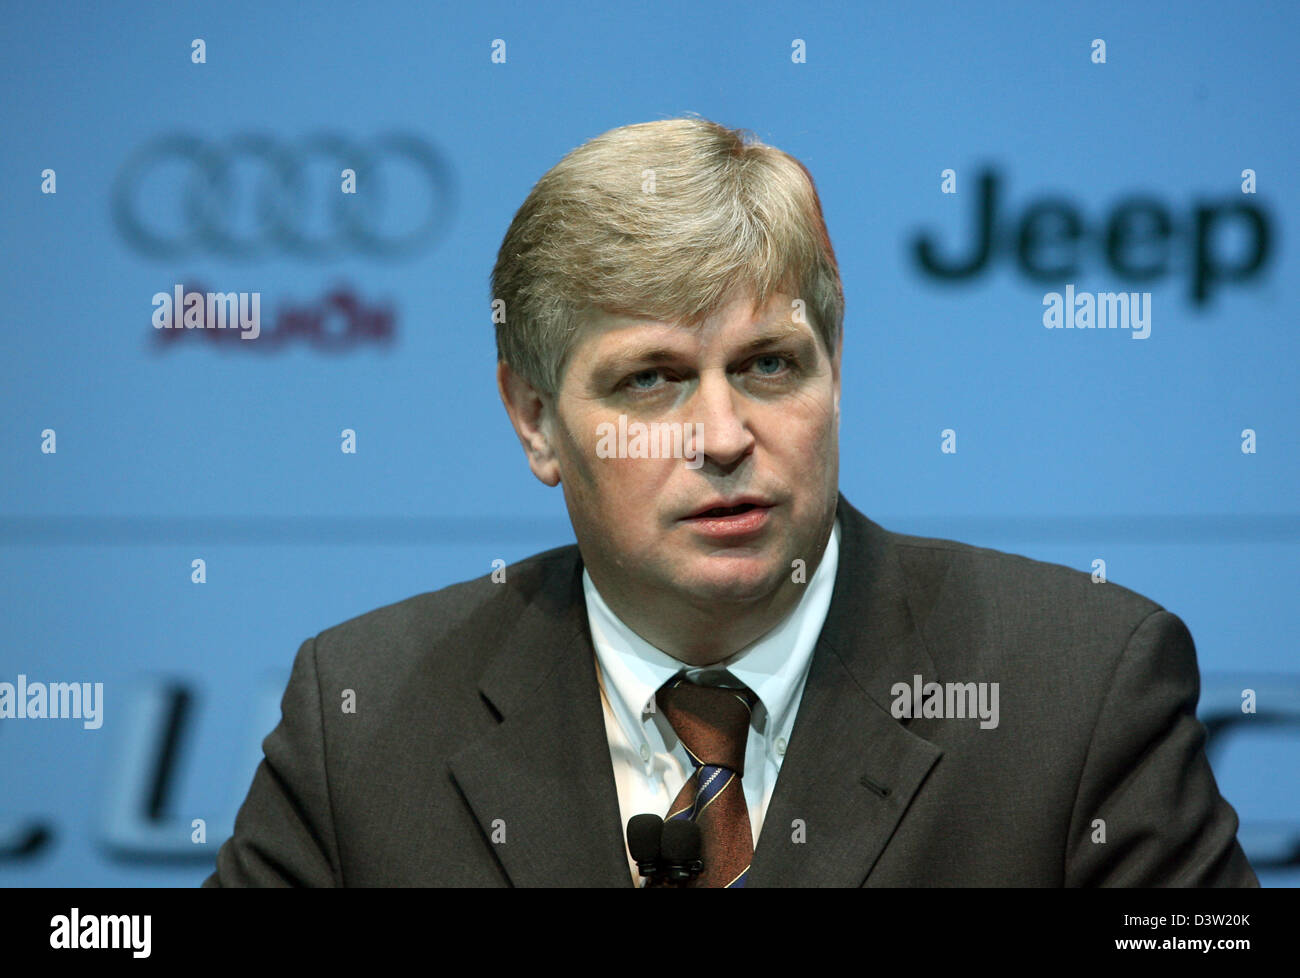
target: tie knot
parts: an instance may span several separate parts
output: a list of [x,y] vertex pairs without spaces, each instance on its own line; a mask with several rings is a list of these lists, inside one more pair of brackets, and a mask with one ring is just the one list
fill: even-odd
[[656,702],[697,766],[710,765],[725,767],[743,777],[745,748],[750,724],[751,710],[757,696],[746,687],[732,688],[702,686],[678,675],[660,688],[656,695]]

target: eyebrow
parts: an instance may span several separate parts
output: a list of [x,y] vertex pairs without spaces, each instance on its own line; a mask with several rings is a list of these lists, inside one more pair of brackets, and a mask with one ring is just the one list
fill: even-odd
[[[683,359],[684,353],[680,350],[658,344],[649,344],[642,346],[633,346],[622,350],[599,362],[592,376],[598,382],[617,379],[635,367],[669,363]],[[744,357],[762,349],[793,340],[806,346],[813,338],[809,332],[793,321],[764,326],[758,335],[746,341],[737,352],[737,357]]]

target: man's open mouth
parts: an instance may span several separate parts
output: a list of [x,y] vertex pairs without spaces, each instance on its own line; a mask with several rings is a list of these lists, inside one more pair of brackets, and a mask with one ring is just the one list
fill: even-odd
[[767,508],[751,503],[744,503],[733,506],[727,507],[715,507],[692,515],[689,519],[722,518],[738,515],[759,508]]

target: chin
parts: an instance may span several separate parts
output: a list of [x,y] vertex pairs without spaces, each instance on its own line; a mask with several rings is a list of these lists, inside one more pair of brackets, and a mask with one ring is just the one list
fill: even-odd
[[778,589],[784,577],[781,565],[756,557],[745,559],[714,557],[703,559],[702,566],[679,583],[682,589],[702,599],[725,602],[749,602],[766,598]]

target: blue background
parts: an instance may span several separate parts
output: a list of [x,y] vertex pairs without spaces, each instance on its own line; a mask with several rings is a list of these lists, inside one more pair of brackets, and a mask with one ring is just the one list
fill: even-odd
[[[0,679],[105,683],[105,725],[85,731],[78,720],[0,721],[0,885],[197,885],[229,832],[300,641],[376,607],[573,540],[560,494],[529,473],[495,389],[487,279],[506,227],[534,182],[572,147],[614,126],[694,113],[752,131],[805,162],[816,180],[846,289],[841,486],[854,505],[891,530],[950,537],[1089,570],[1102,557],[1111,581],[1133,588],[1183,616],[1196,640],[1207,693],[1202,716],[1219,710],[1245,721],[1215,738],[1215,771],[1266,886],[1300,883],[1300,674],[1295,653],[1298,510],[1296,305],[1297,5],[1287,4],[565,4],[544,11],[484,1],[470,11],[429,4],[60,4],[9,8],[0,41],[4,312],[0,336]],[[115,182],[149,143],[179,133],[220,144],[246,132],[286,144],[326,131],[371,147],[384,132],[410,133],[446,161],[432,196],[441,227],[414,253],[386,259],[347,250],[336,258],[304,259],[277,247],[260,258],[202,250],[160,257],[133,248],[111,210]],[[1044,330],[1044,284],[1025,277],[1001,246],[982,274],[945,284],[921,273],[910,243],[925,232],[948,256],[968,248],[979,173],[993,167],[1002,183],[1000,242],[1036,199],[1066,197],[1084,217],[1078,289],[1151,291],[1153,331],[1144,342],[1121,331]],[[188,334],[163,347],[150,324],[152,295],[180,283],[262,292],[264,326],[288,306],[319,305],[334,288],[395,316],[390,343],[326,350],[304,338],[263,350]],[[1262,272],[1247,282],[1222,284],[1203,305],[1190,298],[1191,242],[1187,234],[1196,203],[1250,203],[1266,211],[1274,239]],[[1144,285],[1121,280],[1103,260],[1097,234],[1120,199],[1139,193],[1157,199],[1175,222],[1169,274]],[[151,817],[131,786],[156,760],[156,708],[164,685],[181,684],[193,697],[166,792]],[[144,194],[141,209],[154,227],[178,231],[185,211],[165,193]],[[305,199],[305,222],[330,228],[323,197]],[[257,201],[240,198],[235,221],[257,229]],[[1242,719],[1240,689],[1256,689],[1260,715]],[[419,191],[395,178],[386,186],[399,205]],[[206,847],[190,843],[191,818],[207,819]],[[1227,262],[1243,244],[1227,231],[1216,244]],[[939,431],[958,431],[956,456],[939,452]],[[1241,194],[1241,170],[1258,173],[1258,195]],[[190,560],[207,561],[207,584],[190,583]],[[958,193],[940,193],[940,171],[957,171]],[[58,454],[40,452],[40,431],[57,431]],[[1258,432],[1258,453],[1241,452],[1243,427]],[[41,171],[57,171],[57,194],[41,194]],[[1093,38],[1107,41],[1107,63],[1089,60]],[[338,448],[344,428],[357,432],[355,455]],[[191,64],[191,40],[203,38],[207,62]],[[792,40],[806,41],[807,63],[791,62]],[[40,825],[47,841],[11,851]],[[506,63],[491,62],[493,39],[506,41]]]

